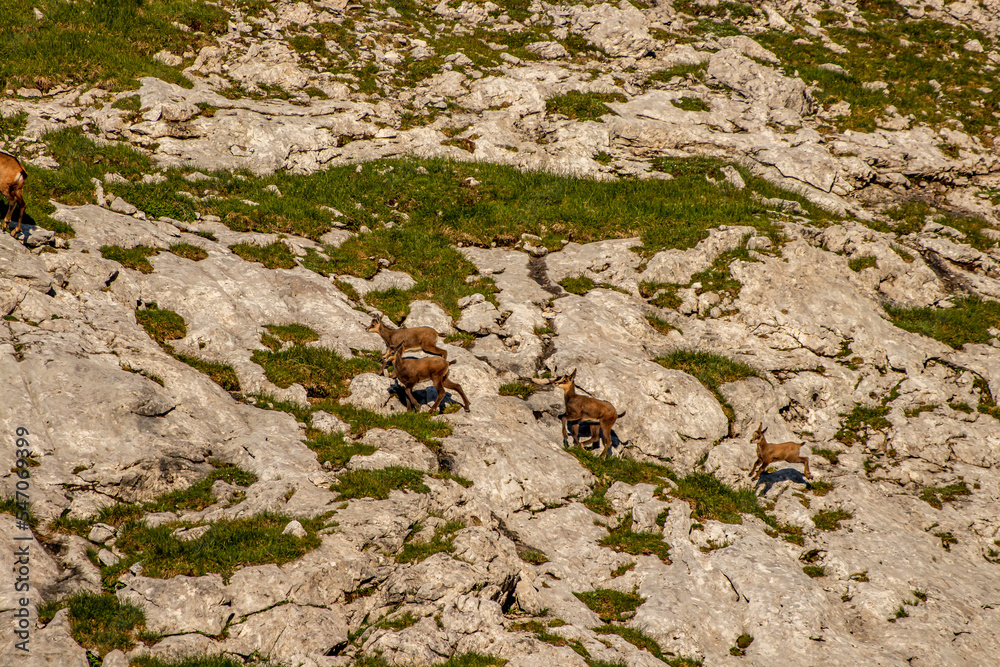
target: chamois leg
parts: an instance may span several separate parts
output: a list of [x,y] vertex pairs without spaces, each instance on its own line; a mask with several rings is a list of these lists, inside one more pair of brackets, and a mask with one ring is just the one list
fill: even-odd
[[748,474],[749,477],[754,477],[754,474],[761,461],[760,461],[759,457],[754,463],[751,469]]
[[421,348],[424,352],[431,354],[437,355],[443,358],[443,359],[447,359],[447,351],[433,344],[431,344]]
[[573,437],[573,441],[575,446],[581,446],[579,438],[580,421],[578,420],[573,422],[571,426]]
[[588,427],[592,432],[592,436],[589,440],[584,443],[584,446],[587,447],[598,441],[600,437],[600,424],[588,423]]
[[601,455],[604,458],[608,458],[612,444],[611,435],[611,423],[605,422],[600,423],[600,433],[604,441],[604,448]]
[[436,377],[432,379],[437,394],[436,399],[430,408],[431,412],[437,409],[439,405],[442,402],[445,395],[444,384],[444,377]]
[[470,412],[470,403],[461,386],[457,383],[451,381],[445,377],[442,382],[445,388],[456,390],[462,398],[464,405],[465,412]]
[[410,402],[412,411],[416,412],[420,411],[419,403],[414,396],[411,390],[411,386],[405,386],[405,392]]
[[13,187],[11,187],[8,191],[3,193],[8,200],[9,204],[3,220],[4,224],[4,229],[9,229],[16,203]]
[[804,464],[804,474],[807,479],[813,479],[809,469],[808,457],[800,456],[796,459]]
[[760,466],[755,479],[759,480],[762,475],[773,461],[766,457],[762,457],[757,460]]
[[15,235],[21,232],[21,225],[23,220],[23,216],[25,212],[25,205],[23,197],[20,193],[16,193],[16,206],[20,206],[20,212],[16,229],[14,233]]
[[568,445],[567,420],[567,415],[563,414],[561,417],[562,429],[562,438],[564,447]]

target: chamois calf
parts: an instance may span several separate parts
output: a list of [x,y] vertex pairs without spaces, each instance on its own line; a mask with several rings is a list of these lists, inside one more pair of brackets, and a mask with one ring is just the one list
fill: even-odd
[[392,375],[404,389],[409,409],[415,412],[419,412],[419,404],[413,395],[412,389],[417,383],[427,380],[432,380],[438,396],[431,408],[432,413],[437,408],[444,398],[446,388],[456,390],[463,400],[465,411],[470,412],[470,403],[461,386],[448,379],[450,364],[446,359],[440,357],[402,358],[404,344],[401,343],[392,348],[394,371]]
[[563,444],[568,445],[567,422],[572,422],[573,443],[579,446],[579,427],[581,421],[598,424],[599,428],[589,440],[585,442],[583,446],[589,446],[603,436],[604,448],[600,456],[607,458],[611,447],[611,429],[618,418],[625,415],[625,411],[618,414],[612,403],[594,398],[577,394],[575,385],[576,369],[572,373],[556,379],[554,383],[559,387],[563,389],[566,409],[561,418],[562,428]]
[[809,469],[808,457],[798,455],[802,444],[793,442],[777,443],[768,443],[764,435],[766,428],[761,424],[751,437],[752,442],[756,442],[757,452],[757,459],[750,471],[749,476],[753,477],[755,470],[760,466],[755,478],[757,481],[770,464],[776,461],[783,461],[791,463],[804,463],[804,474],[807,479],[813,479]]
[[4,228],[8,229],[12,220],[13,213],[19,206],[21,210],[18,219],[16,228],[13,233],[14,237],[21,232],[21,224],[26,207],[23,198],[23,189],[27,174],[23,167],[16,157],[6,151],[0,150],[0,192],[9,200],[10,204],[4,218]]
[[392,329],[382,324],[381,319],[376,316],[366,330],[374,332],[381,336],[387,346],[386,354],[383,356],[382,365],[379,372],[380,375],[384,373],[388,359],[392,359],[394,355],[393,351],[395,347],[402,345],[402,352],[414,349],[420,349],[430,354],[438,355],[443,359],[447,359],[447,351],[436,346],[437,339],[440,334],[432,328],[428,327],[400,328]]

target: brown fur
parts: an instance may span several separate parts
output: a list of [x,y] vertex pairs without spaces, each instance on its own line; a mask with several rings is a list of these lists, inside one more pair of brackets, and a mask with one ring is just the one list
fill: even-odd
[[20,162],[12,155],[0,150],[0,193],[8,199],[10,203],[3,221],[5,229],[9,227],[15,210],[20,206],[20,212],[16,228],[13,233],[14,237],[21,232],[21,225],[26,206],[23,197],[23,189],[27,174]]
[[571,374],[557,378],[554,383],[563,389],[566,407],[565,414],[561,416],[562,426],[563,445],[568,445],[567,423],[571,421],[574,444],[579,445],[579,426],[581,421],[598,424],[599,428],[595,432],[591,439],[585,442],[583,446],[589,446],[603,437],[604,448],[600,456],[607,457],[611,447],[611,429],[618,418],[625,415],[625,411],[619,414],[610,402],[576,394],[575,380],[576,370]]
[[759,479],[761,475],[772,462],[783,461],[791,463],[804,463],[804,474],[807,479],[813,479],[809,470],[808,457],[798,455],[802,444],[793,442],[777,443],[768,443],[764,435],[765,429],[762,424],[752,436],[751,440],[757,444],[757,459],[749,474],[752,478],[756,469],[758,471],[755,479]]
[[420,349],[427,353],[439,356],[443,359],[447,359],[447,351],[435,345],[440,334],[430,327],[398,328],[392,329],[384,325],[379,318],[373,318],[372,323],[367,327],[367,331],[373,331],[382,337],[387,346],[386,353],[383,357],[382,365],[379,372],[380,376],[384,372],[387,364],[387,359],[392,359],[394,348],[401,345],[403,352],[414,349]]
[[438,396],[431,408],[432,413],[437,408],[445,396],[445,389],[451,389],[457,391],[463,400],[466,412],[470,411],[470,403],[461,386],[448,379],[450,365],[448,361],[440,357],[408,358],[402,358],[403,344],[399,344],[392,349],[394,369],[392,376],[404,387],[405,394],[409,408],[414,411],[419,411],[419,404],[412,393],[412,389],[417,383],[427,380],[432,380]]

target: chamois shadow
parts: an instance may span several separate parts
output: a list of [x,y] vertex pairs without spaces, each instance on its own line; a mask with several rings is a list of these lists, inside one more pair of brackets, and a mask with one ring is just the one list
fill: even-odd
[[[3,220],[6,216],[7,212],[11,205],[6,198],[0,195],[0,230],[9,234],[17,226],[17,218],[21,209],[16,209],[12,215],[12,220],[4,226]],[[26,237],[29,230],[38,226],[37,222],[29,212],[25,210],[22,221],[22,229],[21,236]]]
[[[599,453],[603,447],[603,443],[599,440],[584,448],[584,442],[600,432],[600,426],[598,422],[581,422],[579,426],[579,438],[581,442],[579,446],[587,451],[595,451]],[[609,452],[609,457],[613,455],[616,450],[620,450],[624,446],[625,442],[621,440],[613,428],[611,430],[611,446]],[[567,424],[567,435],[570,446],[574,446],[572,440],[572,424]],[[559,415],[560,420],[563,415]]]
[[789,481],[799,484],[809,484],[803,472],[795,468],[789,467],[777,471],[773,473],[766,473],[762,474],[755,484],[755,488],[763,485],[763,489],[759,495],[765,497],[774,484],[783,481]]
[[[422,389],[413,389],[412,394],[417,401],[420,408],[432,405],[437,398],[437,392],[435,387],[432,385]],[[404,408],[410,409],[407,399],[404,387],[396,381],[389,389],[390,394],[396,396]],[[446,390],[445,395],[438,407],[439,412],[442,412],[448,405],[452,404],[465,405],[454,399],[450,393]]]

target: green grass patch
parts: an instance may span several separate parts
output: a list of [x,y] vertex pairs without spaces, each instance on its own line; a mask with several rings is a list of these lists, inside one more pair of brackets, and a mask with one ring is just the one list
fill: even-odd
[[811,565],[807,565],[802,568],[804,573],[808,576],[812,578],[817,578],[821,577],[826,576],[826,572],[824,566]]
[[239,392],[241,388],[239,381],[234,369],[230,365],[217,362],[213,362],[188,355],[174,352],[172,356],[185,363],[206,375],[225,390],[229,392]]
[[731,424],[735,416],[732,408],[719,389],[722,384],[759,376],[756,370],[744,363],[711,353],[691,350],[678,350],[667,355],[656,358],[655,361],[666,368],[682,371],[696,378],[714,394]]
[[570,276],[559,281],[559,285],[563,287],[569,293],[583,296],[598,285],[593,280],[586,276]]
[[611,530],[609,535],[600,540],[599,544],[610,548],[617,552],[638,555],[655,555],[666,564],[670,564],[669,553],[670,545],[664,541],[661,534],[653,532],[633,532],[632,527],[632,517],[627,517]]
[[550,114],[561,114],[572,120],[598,120],[604,115],[618,115],[605,105],[609,102],[627,102],[625,96],[619,93],[583,93],[576,91],[570,91],[564,94],[553,97],[546,101],[546,112]]
[[372,428],[391,429],[398,429],[408,433],[433,451],[440,447],[441,443],[437,438],[445,438],[453,432],[447,422],[437,420],[429,413],[417,413],[409,412],[384,415],[345,404],[339,404],[332,401],[322,401],[314,405],[315,409],[329,412],[336,415],[351,425],[353,435],[357,437],[363,435]]
[[1000,327],[1000,303],[984,300],[978,297],[966,297],[954,300],[954,308],[909,308],[885,307],[894,325],[905,330],[933,338],[946,344],[955,349],[961,349],[966,343],[987,344],[993,337],[989,332],[990,327]]
[[839,461],[839,452],[831,449],[813,447],[811,450],[813,454],[820,456],[828,460],[830,464],[836,465]]
[[279,241],[263,246],[251,243],[241,243],[230,246],[230,250],[248,262],[258,262],[270,269],[290,269],[296,266],[291,250],[283,243]]
[[8,141],[22,135],[26,128],[27,124],[28,116],[27,112],[21,111],[7,116],[0,114],[0,136]]
[[807,490],[820,497],[827,495],[834,487],[831,483],[823,481],[812,481],[807,483]]
[[623,593],[608,589],[600,589],[589,592],[572,593],[600,617],[605,623],[623,622],[632,617],[640,605],[644,602],[645,598],[633,593]]
[[928,404],[922,403],[904,410],[904,415],[908,418],[913,418],[917,417],[924,412],[930,412],[935,410],[938,406],[938,404]]
[[[847,48],[845,53],[836,54],[825,48],[819,40],[807,44],[795,43],[801,35],[797,32],[770,31],[753,35],[761,45],[779,55],[787,71],[797,70],[806,83],[818,83],[813,95],[824,106],[845,100],[851,104],[851,115],[837,120],[839,128],[870,132],[874,130],[887,105],[894,105],[902,116],[913,114],[917,120],[937,127],[949,118],[960,118],[966,133],[988,137],[985,126],[997,124],[991,113],[1000,98],[993,76],[985,67],[988,63],[986,54],[966,51],[959,46],[969,39],[979,39],[984,45],[993,43],[991,39],[974,30],[933,19],[912,19],[896,2],[867,2],[862,9],[868,21],[864,26],[848,27],[844,24],[826,26],[830,39]],[[886,91],[864,89],[863,83],[881,80],[889,85]],[[825,62],[841,66],[848,73],[832,72],[817,67]],[[931,79],[942,83],[940,93],[929,83]],[[978,90],[982,87],[994,88],[989,94]]]
[[131,667],[244,667],[246,663],[222,656],[206,656],[172,660],[164,660],[148,656],[139,656],[131,659],[130,663]]
[[181,339],[187,335],[186,324],[183,318],[174,311],[158,308],[154,302],[146,305],[146,309],[135,310],[136,320],[147,332],[151,338],[161,345],[165,345],[167,341]]
[[169,251],[177,256],[194,261],[202,261],[208,257],[208,253],[200,247],[186,243],[181,243],[170,246]]
[[285,350],[274,351],[260,350],[253,351],[251,360],[262,367],[267,378],[276,385],[284,389],[295,383],[302,385],[311,398],[337,399],[347,395],[351,378],[359,374],[378,371],[378,363],[374,358],[365,356],[349,358],[342,357],[335,351],[325,348],[304,346],[296,344]]
[[519,382],[503,383],[499,388],[499,394],[502,396],[516,396],[525,400],[538,391],[538,387],[536,385]]
[[841,414],[842,419],[841,426],[833,438],[848,446],[867,440],[868,434],[875,431],[879,431],[890,428],[891,424],[886,418],[890,410],[887,405],[867,406],[856,404],[850,412]]
[[346,471],[337,476],[339,481],[332,484],[330,490],[338,494],[338,500],[369,497],[381,500],[386,500],[392,490],[412,491],[418,493],[430,493],[430,488],[423,482],[424,472],[408,468],[396,466],[391,466],[386,468],[375,470],[366,470]]
[[753,636],[743,631],[736,639],[734,645],[730,650],[730,654],[736,656],[741,656],[745,655],[746,649],[752,644],[754,640]]
[[647,315],[645,319],[649,325],[662,335],[666,335],[673,331],[680,331],[677,328],[660,318],[653,316]]
[[[396,563],[404,564],[420,562],[437,553],[450,553],[454,551],[453,539],[454,534],[465,527],[460,521],[450,521],[442,526],[435,528],[432,538],[425,542],[406,541],[400,553],[395,556]],[[411,536],[420,531],[420,524],[416,524],[411,532]]]
[[812,520],[817,529],[827,531],[834,531],[840,529],[840,521],[851,519],[854,515],[850,512],[839,508],[834,510],[821,510],[812,516]]
[[408,316],[411,302],[420,296],[408,290],[401,290],[397,288],[391,288],[386,290],[372,291],[366,294],[364,299],[367,304],[378,309],[398,325]]
[[685,111],[692,112],[707,112],[711,110],[711,105],[698,98],[686,96],[678,99],[671,100],[672,105]]
[[320,544],[320,539],[315,532],[322,524],[321,520],[299,520],[309,533],[303,538],[281,534],[291,517],[268,513],[247,518],[223,520],[210,524],[209,530],[201,537],[188,541],[177,540],[170,534],[184,524],[165,524],[152,529],[139,522],[130,522],[120,530],[116,545],[125,557],[116,565],[103,571],[106,585],[136,562],[143,562],[143,576],[158,578],[168,578],[179,575],[200,576],[210,573],[220,574],[226,581],[238,568],[269,563],[281,564],[297,559]]
[[102,655],[114,650],[128,651],[135,647],[138,640],[154,638],[145,629],[145,617],[142,609],[129,603],[120,603],[113,594],[101,594],[81,591],[61,600],[41,604],[38,609],[39,620],[44,623],[48,623],[60,609],[68,608],[72,636],[77,643]]
[[772,525],[776,521],[766,513],[759,503],[757,495],[752,488],[734,489],[708,473],[695,472],[677,480],[677,487],[671,491],[671,495],[691,503],[693,517],[699,521],[711,519],[730,524],[742,524],[742,514],[751,514]]
[[611,578],[617,578],[624,575],[635,568],[637,562],[631,562],[619,566],[611,572]]
[[862,256],[858,256],[851,258],[848,262],[848,266],[852,271],[859,272],[867,268],[872,268],[877,266],[877,259],[873,256],[866,255]]
[[292,342],[298,345],[304,345],[305,343],[319,340],[319,335],[313,330],[305,325],[297,324],[290,324],[286,325],[264,325],[265,329],[278,339],[285,342]]
[[960,481],[952,484],[940,487],[928,487],[921,490],[919,497],[933,507],[940,510],[943,506],[943,503],[955,501],[960,496],[971,495],[971,492],[964,481]]
[[343,468],[352,457],[358,455],[371,455],[378,449],[373,446],[350,441],[341,433],[326,434],[312,429],[307,432],[307,440],[303,441],[305,445],[315,452],[319,463],[330,462],[334,469]]
[[670,468],[656,464],[638,461],[628,458],[602,458],[579,447],[573,447],[566,450],[576,457],[579,463],[589,470],[601,483],[609,486],[615,481],[621,481],[631,485],[642,483],[661,485],[666,481],[677,478]]
[[[0,17],[0,33],[5,35],[4,58],[0,66],[0,83],[6,88],[25,86],[47,90],[57,85],[95,84],[115,90],[137,89],[139,77],[154,76],[169,82],[190,87],[190,83],[180,72],[153,59],[154,54],[165,48],[179,54],[215,42],[214,36],[225,34],[229,14],[220,6],[190,0],[110,0],[94,3],[69,3],[56,0],[38,0],[30,5],[7,2]],[[43,12],[43,20],[36,20],[32,10],[36,7]],[[174,22],[187,26],[192,31],[185,31],[175,26]]]
[[210,461],[216,467],[209,475],[186,489],[171,492],[158,496],[156,500],[143,505],[143,512],[168,512],[199,511],[215,503],[217,499],[211,494],[211,488],[215,481],[220,480],[236,486],[248,487],[258,480],[256,475],[233,465]]
[[607,624],[592,629],[596,634],[614,634],[621,637],[641,650],[645,650],[660,660],[665,660],[662,651],[658,643],[653,639],[639,630],[623,626]]
[[526,547],[517,549],[518,556],[525,562],[535,565],[540,565],[549,561],[548,557],[541,551],[530,547]]
[[103,258],[117,262],[127,268],[137,270],[145,274],[149,274],[153,272],[153,267],[147,258],[159,253],[158,249],[141,245],[131,248],[124,248],[120,246],[110,246],[106,245],[99,248]]

